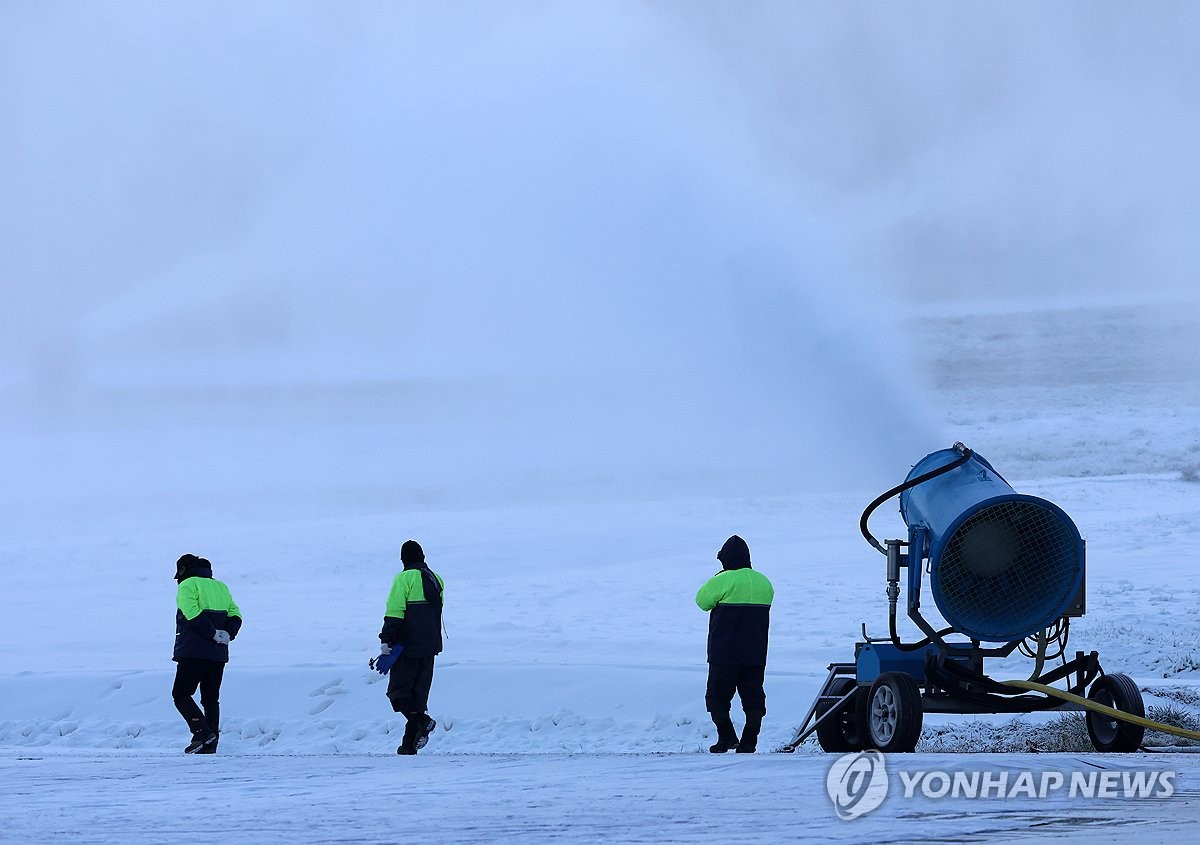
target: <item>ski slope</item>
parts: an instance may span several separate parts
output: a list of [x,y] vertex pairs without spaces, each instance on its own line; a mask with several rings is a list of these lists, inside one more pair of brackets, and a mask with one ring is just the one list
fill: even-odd
[[[962,758],[972,766],[1044,767],[1062,751],[1072,767],[1177,768],[1179,793],[1159,801],[973,803],[968,825],[952,801],[896,800],[852,823],[837,821],[822,783],[829,759],[810,742],[792,756],[765,753],[790,739],[832,661],[849,659],[862,622],[875,633],[886,623],[882,559],[857,535],[858,512],[880,490],[831,478],[809,480],[792,493],[686,496],[677,477],[613,481],[547,477],[553,490],[427,493],[425,502],[369,473],[363,490],[326,466],[301,500],[291,482],[272,496],[270,476],[248,472],[246,489],[169,491],[148,474],[123,487],[117,464],[145,439],[124,427],[132,409],[119,407],[88,432],[98,472],[118,475],[113,496],[98,501],[77,490],[35,499],[8,491],[7,512],[21,515],[3,539],[9,593],[8,634],[0,645],[0,762],[22,788],[3,797],[3,813],[23,839],[108,841],[127,825],[156,842],[203,818],[203,806],[180,811],[197,788],[222,805],[221,818],[245,831],[302,831],[308,841],[395,835],[376,814],[389,784],[426,790],[446,841],[578,838],[683,841],[752,827],[759,840],[911,836],[897,821],[959,837],[994,829],[1018,839],[1068,835],[1143,836],[1138,824],[1169,832],[1195,809],[1196,755],[1138,755],[1115,759],[1050,743],[1044,717],[930,717],[915,758],[952,767],[964,765],[945,751],[1006,751]],[[1099,650],[1104,667],[1132,675],[1147,690],[1147,704],[1199,715],[1197,598],[1189,561],[1200,532],[1200,499],[1187,468],[1197,442],[1196,369],[1177,369],[1173,378],[1103,368],[1023,393],[1018,378],[961,383],[1004,347],[966,331],[925,373],[951,410],[945,424],[1002,470],[1018,490],[1049,498],[1072,515],[1088,542],[1088,613],[1072,627],[1072,647]],[[755,758],[715,758],[704,752],[714,733],[703,708],[705,617],[693,604],[694,591],[715,569],[715,549],[733,531],[748,538],[755,564],[775,582],[766,723]],[[401,540],[418,537],[447,583],[446,650],[439,660],[430,709],[440,726],[417,761],[393,756],[403,725],[388,709],[380,677],[367,668]],[[224,730],[219,758],[202,762],[179,754],[187,734],[170,701],[174,557],[186,549],[209,556],[246,615],[223,689]],[[223,456],[232,469],[283,458],[259,448],[277,410],[234,401],[204,429],[203,438],[244,451]],[[1053,309],[1012,319],[1042,337],[1077,329],[1085,346],[1094,311]],[[316,414],[288,416],[299,437],[339,441],[339,421]],[[60,432],[19,431],[27,457],[60,442]],[[903,528],[890,505],[880,510],[871,526],[883,536]],[[51,816],[65,783],[91,797]],[[155,408],[139,405],[153,439],[171,432]],[[996,676],[1024,677],[1020,658],[993,667]],[[1129,360],[1111,338],[1091,351]],[[1100,396],[1133,395],[1138,401],[1105,403]],[[1153,450],[1126,438],[1135,430]]]
[[[895,760],[888,798],[868,815],[842,822],[826,789],[830,759],[811,742],[783,755],[832,663],[887,625],[883,559],[858,534],[861,509],[926,454],[962,440],[1018,489],[1059,503],[1087,538],[1087,615],[1071,625],[1071,643],[1138,681],[1153,715],[1200,726],[1200,592],[1193,563],[1200,535],[1199,113],[1195,106],[1200,7],[1174,3],[832,4],[621,2],[176,4],[129,0],[118,3],[0,3],[0,771],[0,840],[22,842],[177,842],[185,838],[310,842],[1191,841],[1200,777],[1195,751],[1094,754],[1077,717],[928,717],[916,753]],[[704,704],[706,619],[692,599],[734,532],[776,588],[760,754],[716,757]],[[429,707],[439,726],[419,756],[397,757],[401,726],[368,664],[403,540],[417,538],[446,584],[445,636]],[[187,733],[170,700],[176,560],[185,551],[208,557],[246,615],[225,679],[220,754],[183,756]],[[898,777],[904,770],[1173,773],[1173,794],[1154,798],[905,798]],[[871,522],[882,539],[905,531],[889,504]],[[1027,661],[989,663],[997,678],[1028,677]]]

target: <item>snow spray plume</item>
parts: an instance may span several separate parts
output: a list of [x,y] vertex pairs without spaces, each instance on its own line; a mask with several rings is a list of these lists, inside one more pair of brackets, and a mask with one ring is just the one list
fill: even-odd
[[[97,6],[68,15],[7,9],[2,56],[13,67],[0,121],[21,121],[22,132],[0,132],[16,181],[0,222],[15,327],[0,350],[0,380],[42,383],[63,396],[119,388],[188,388],[172,402],[239,406],[242,386],[273,386],[272,401],[253,408],[306,427],[290,445],[265,435],[253,453],[302,487],[323,469],[299,465],[288,449],[335,451],[318,408],[327,403],[397,427],[374,460],[337,453],[329,462],[383,483],[379,466],[403,465],[438,486],[504,477],[512,488],[552,487],[553,477],[675,479],[686,487],[830,484],[859,464],[885,473],[953,437],[925,419],[888,312],[905,296],[919,308],[933,298],[1120,288],[1141,255],[1155,254],[1162,285],[1196,263],[1193,222],[1195,114],[1176,103],[1198,14],[1182,6],[1152,17],[1113,8],[1010,6],[999,20],[932,6],[862,16],[852,8],[757,7],[744,13],[671,4],[340,7],[336,16],[316,3],[275,7]],[[154,419],[148,425],[167,451],[177,420]],[[1161,46],[1105,49],[1129,31]],[[1156,154],[1129,158],[1144,133]],[[225,455],[230,433],[199,449]],[[215,474],[240,472],[235,450]],[[373,395],[346,395],[346,384],[372,385]],[[377,415],[398,405],[420,413]]]

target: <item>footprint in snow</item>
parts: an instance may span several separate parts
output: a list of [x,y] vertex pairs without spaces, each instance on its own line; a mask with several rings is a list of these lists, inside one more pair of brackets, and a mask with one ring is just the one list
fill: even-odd
[[340,686],[344,679],[337,678],[315,689],[309,693],[310,697],[315,697],[323,695],[335,695],[346,694],[348,691]]
[[321,713],[330,707],[334,703],[334,699],[328,698],[315,705],[309,712],[309,715],[315,716]]

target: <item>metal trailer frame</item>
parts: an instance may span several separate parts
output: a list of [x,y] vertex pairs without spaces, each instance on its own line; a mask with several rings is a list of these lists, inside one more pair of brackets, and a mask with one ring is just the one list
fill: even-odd
[[[920,700],[922,711],[928,713],[969,715],[993,713],[1084,712],[1085,708],[1075,703],[1046,697],[1028,698],[1019,690],[1009,689],[1004,693],[1013,697],[1005,699],[971,699],[963,696],[977,680],[963,679],[964,690],[950,691],[941,688],[924,674],[917,682],[923,681]],[[816,731],[819,724],[839,713],[860,692],[869,689],[882,672],[864,675],[860,661],[849,663],[829,663],[827,676],[818,695],[808,709],[793,741],[782,750],[792,751]],[[1030,679],[1034,682],[1049,685],[1074,674],[1075,678],[1067,690],[1081,696],[1101,673],[1097,652],[1077,651],[1074,659],[1054,669]],[[838,677],[855,677],[855,688],[840,696],[832,694],[831,688]],[[999,696],[1001,692],[980,690],[974,691],[981,696]],[[864,646],[880,646],[884,643],[857,643],[860,656]],[[901,669],[889,669],[885,671],[905,671]]]

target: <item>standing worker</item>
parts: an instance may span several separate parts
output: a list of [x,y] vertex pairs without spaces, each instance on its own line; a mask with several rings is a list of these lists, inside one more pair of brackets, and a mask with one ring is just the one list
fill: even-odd
[[[241,613],[225,584],[213,578],[210,560],[186,553],[178,559],[175,580],[179,583],[177,594],[176,632],[173,659],[178,665],[172,692],[174,704],[188,724],[192,737],[184,753],[216,754],[220,729],[219,695],[225,666],[229,658],[229,645],[236,637],[242,625]],[[192,700],[198,686],[203,710]]]
[[402,742],[396,753],[411,756],[425,745],[437,723],[427,715],[428,698],[432,683],[435,657],[442,649],[442,617],[444,582],[428,568],[422,546],[412,539],[402,544],[400,555],[404,569],[395,576],[387,600],[383,625],[379,638],[381,642],[380,655],[373,663],[380,672],[390,673],[387,695],[394,711],[405,715],[407,722]]
[[[769,615],[774,593],[771,583],[764,575],[752,569],[748,546],[740,536],[733,535],[724,544],[716,556],[724,568],[701,587],[696,597],[697,606],[709,613],[708,656],[709,670],[705,700],[707,709],[718,732],[717,742],[708,749],[714,754],[736,749],[739,754],[755,752],[765,708],[764,676],[768,646]],[[740,698],[746,719],[740,741],[729,715],[735,690]]]

